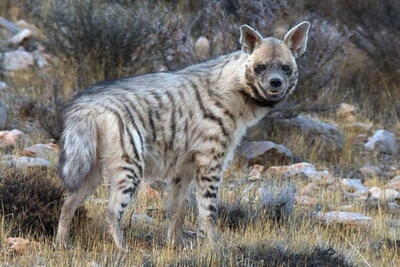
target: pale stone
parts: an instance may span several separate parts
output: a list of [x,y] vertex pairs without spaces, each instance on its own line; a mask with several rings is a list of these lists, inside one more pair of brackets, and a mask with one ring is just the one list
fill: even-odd
[[245,141],[237,148],[237,155],[248,160],[250,164],[256,164],[254,163],[260,164],[267,163],[272,161],[277,162],[282,162],[285,164],[292,162],[294,157],[291,151],[287,147],[268,141],[255,141],[249,142]]
[[17,50],[13,51],[7,52],[2,55],[0,55],[0,59],[1,57],[3,58],[3,62],[1,68],[7,71],[13,71],[25,69],[34,64],[34,59],[32,54],[26,51],[22,50]]
[[385,130],[380,130],[376,131],[374,135],[370,137],[369,136],[368,142],[364,145],[367,150],[371,151],[380,152],[393,155],[398,153],[399,149],[399,146],[396,139],[396,135],[392,132]]
[[369,189],[369,198],[370,200],[374,200],[386,202],[390,202],[400,198],[400,194],[397,190],[391,189],[383,189],[376,187],[371,187],[373,188]]
[[320,212],[316,215],[317,219],[321,220],[324,223],[328,225],[333,224],[341,224],[351,226],[372,227],[373,220],[372,217],[357,213],[340,211],[332,211],[330,212],[324,213]]
[[49,160],[56,157],[58,152],[58,146],[55,144],[36,144],[23,150],[22,155],[25,156],[37,158],[41,158],[47,160]]
[[298,163],[290,165],[284,166],[276,166],[270,167],[267,171],[270,175],[281,176],[289,178],[294,178],[298,177],[306,179],[313,181],[316,181],[324,179],[328,179],[330,175],[328,171],[324,170],[320,171],[316,170],[315,166],[309,163],[303,162],[302,163]]
[[17,45],[22,43],[23,41],[32,37],[32,31],[28,29],[24,29],[17,34],[13,36],[13,37],[9,39],[9,43],[14,44],[12,45]]
[[38,158],[23,157],[7,156],[3,156],[5,157],[1,158],[0,164],[8,167],[12,167],[18,169],[24,169],[30,167],[48,167],[50,164],[50,162],[46,160]]
[[353,192],[354,193],[364,193],[368,192],[368,187],[367,187],[363,185],[361,180],[359,179],[350,179],[346,178],[340,180],[341,185],[346,189]]

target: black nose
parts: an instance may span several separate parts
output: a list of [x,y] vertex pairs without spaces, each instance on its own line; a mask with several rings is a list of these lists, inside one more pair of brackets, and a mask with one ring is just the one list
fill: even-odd
[[282,83],[282,79],[274,77],[275,78],[271,78],[270,80],[270,84],[272,88],[276,88],[281,87]]

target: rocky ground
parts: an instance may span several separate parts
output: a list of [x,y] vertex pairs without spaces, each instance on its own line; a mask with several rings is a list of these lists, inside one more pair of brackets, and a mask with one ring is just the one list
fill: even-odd
[[[17,231],[19,220],[10,220],[15,214],[0,213],[0,266],[62,266],[67,265],[104,266],[136,265],[155,266],[167,264],[184,266],[188,265],[263,266],[278,265],[343,266],[400,266],[399,248],[400,240],[400,163],[399,126],[376,125],[362,117],[363,111],[348,103],[342,103],[330,117],[304,115],[268,122],[274,126],[269,140],[259,133],[260,128],[252,129],[246,139],[237,150],[237,155],[230,169],[226,172],[221,195],[219,226],[222,232],[222,245],[216,249],[196,243],[196,221],[195,202],[191,193],[188,197],[189,214],[185,223],[187,246],[182,251],[166,246],[165,239],[166,234],[165,203],[167,195],[164,184],[143,185],[136,204],[127,212],[126,225],[131,253],[123,254],[116,250],[105,230],[103,214],[107,199],[107,189],[105,184],[85,203],[86,217],[73,231],[73,244],[70,249],[61,250],[54,247],[52,235],[39,235],[35,232]],[[35,117],[28,113],[35,111],[24,100],[24,94],[20,93],[16,80],[28,72],[44,74],[54,59],[35,38],[41,34],[35,27],[23,21],[13,22],[0,18],[0,67],[4,81],[0,81],[0,165],[2,169],[17,169],[28,173],[35,168],[49,170],[43,179],[57,179],[55,172],[58,146]],[[0,191],[5,189],[5,176],[4,171],[0,176]],[[0,194],[0,203],[8,200]]]

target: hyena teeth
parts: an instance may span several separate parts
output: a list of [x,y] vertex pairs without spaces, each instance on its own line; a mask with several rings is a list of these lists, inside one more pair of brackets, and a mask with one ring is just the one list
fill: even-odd
[[[170,192],[168,201],[170,225],[168,231],[168,237],[171,243],[181,243],[185,198],[192,179],[197,185],[196,199],[198,203],[199,225],[209,239],[213,240],[216,235],[215,223],[217,216],[217,198],[223,173],[247,128],[255,124],[277,103],[292,93],[297,83],[297,67],[295,59],[305,53],[310,23],[302,22],[290,30],[282,40],[262,37],[257,31],[244,24],[240,29],[242,50],[173,72],[149,74],[93,85],[74,99],[65,111],[59,163],[59,173],[70,193],[62,207],[56,239],[63,244],[68,236],[71,220],[76,210],[88,195],[92,193],[106,176],[110,181],[110,198],[106,213],[110,231],[117,246],[123,250],[126,244],[120,225],[120,221],[128,204],[134,196],[142,179],[165,179],[170,182]],[[271,84],[271,77],[280,77],[281,82]],[[263,91],[273,85],[277,92]]]

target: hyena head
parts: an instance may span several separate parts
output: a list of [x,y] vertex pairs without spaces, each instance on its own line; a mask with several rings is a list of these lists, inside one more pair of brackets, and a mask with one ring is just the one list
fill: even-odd
[[306,50],[310,22],[302,22],[287,32],[283,40],[279,40],[275,38],[264,38],[256,31],[247,25],[240,26],[241,33],[240,42],[242,46],[242,51],[248,54],[245,66],[245,84],[246,95],[251,97],[258,105],[265,106],[272,106],[292,93],[296,87],[298,75],[296,59],[304,54]]

